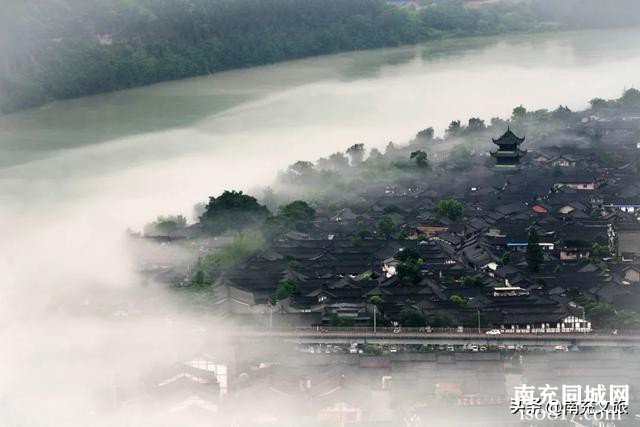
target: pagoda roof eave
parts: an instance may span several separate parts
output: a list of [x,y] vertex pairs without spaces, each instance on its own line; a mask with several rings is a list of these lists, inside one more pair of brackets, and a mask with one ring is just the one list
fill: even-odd
[[512,144],[515,145],[519,145],[525,142],[525,138],[524,137],[520,139],[510,140],[503,140],[502,138],[496,139],[492,138],[492,142],[497,145],[508,145]]
[[496,139],[492,138],[492,141],[498,145],[503,144],[520,144],[524,142],[525,141],[525,137],[521,138],[517,136],[510,130],[509,126],[507,130],[502,136]]

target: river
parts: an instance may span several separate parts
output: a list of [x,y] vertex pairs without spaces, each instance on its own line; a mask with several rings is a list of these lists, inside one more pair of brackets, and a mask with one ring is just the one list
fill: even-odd
[[298,159],[312,160],[360,141],[379,148],[391,140],[403,142],[425,127],[434,126],[440,134],[451,120],[477,116],[487,120],[495,116],[508,117],[513,107],[523,103],[528,109],[553,108],[560,104],[583,109],[591,97],[618,97],[624,88],[639,84],[640,30],[586,32],[456,39],[409,47],[340,54],[230,72],[52,104],[41,108],[0,118],[0,193],[4,207],[25,207],[21,214],[30,215],[33,203],[42,200],[46,206],[88,197],[115,197],[123,208],[131,202],[131,209],[120,209],[117,214],[134,226],[152,214],[188,210],[190,205],[225,188],[246,188],[255,182],[267,183],[278,169]]
[[[383,147],[389,141],[404,142],[426,126],[434,126],[440,134],[452,119],[507,117],[515,106],[522,104],[531,109],[554,108],[561,104],[580,110],[594,97],[617,98],[627,86],[640,85],[640,30],[601,31],[453,39],[416,46],[333,55],[235,71],[47,105],[37,109],[0,117],[0,222],[4,225],[0,246],[0,269],[3,273],[0,289],[0,340],[17,344],[0,358],[6,391],[27,383],[22,375],[32,373],[41,385],[71,377],[49,378],[52,372],[67,372],[84,364],[101,370],[81,351],[66,361],[59,355],[77,347],[93,355],[110,339],[136,347],[147,326],[134,327],[124,335],[114,334],[101,323],[92,323],[74,335],[68,328],[78,328],[74,315],[66,318],[69,322],[40,323],[52,305],[70,301],[90,306],[95,291],[136,288],[131,262],[121,248],[121,237],[127,226],[136,229],[159,214],[182,213],[190,216],[193,204],[226,189],[246,189],[271,182],[278,170],[299,159],[313,160],[361,141],[369,147]],[[24,399],[38,398],[27,390]],[[88,330],[94,341],[84,341]]]

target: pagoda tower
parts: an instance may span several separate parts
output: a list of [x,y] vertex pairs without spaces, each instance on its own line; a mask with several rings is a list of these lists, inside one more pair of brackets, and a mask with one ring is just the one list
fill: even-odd
[[515,135],[508,126],[507,130],[499,139],[492,139],[494,144],[498,145],[498,150],[489,153],[497,160],[496,169],[511,170],[519,169],[520,165],[520,159],[528,152],[525,150],[520,150],[520,144],[524,143],[525,137],[521,138]]

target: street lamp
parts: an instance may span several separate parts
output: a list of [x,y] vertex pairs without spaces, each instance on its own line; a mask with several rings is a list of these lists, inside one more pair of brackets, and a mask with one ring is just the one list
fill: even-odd
[[477,313],[478,329],[478,334],[481,334],[481,328],[480,315],[480,311],[478,307],[477,309]]

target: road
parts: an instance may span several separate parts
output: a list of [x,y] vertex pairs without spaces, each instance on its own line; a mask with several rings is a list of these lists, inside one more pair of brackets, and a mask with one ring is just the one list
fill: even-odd
[[451,332],[447,331],[427,332],[416,330],[386,330],[374,332],[368,329],[333,328],[329,329],[280,330],[276,331],[255,331],[243,330],[235,332],[234,337],[240,340],[278,340],[303,344],[350,344],[355,343],[364,344],[368,343],[373,344],[454,345],[476,344],[481,345],[499,345],[546,346],[611,347],[640,347],[640,333],[622,333],[614,334],[610,331],[604,332],[576,333],[502,333],[498,335],[489,335],[484,332]]

